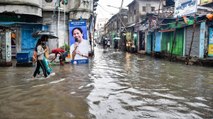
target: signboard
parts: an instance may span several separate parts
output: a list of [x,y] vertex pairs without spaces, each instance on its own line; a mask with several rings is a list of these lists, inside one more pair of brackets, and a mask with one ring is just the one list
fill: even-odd
[[199,52],[199,58],[204,58],[204,44],[205,36],[206,22],[202,22],[200,25],[200,39]]
[[88,63],[88,58],[90,49],[89,40],[87,38],[87,31],[86,20],[80,20],[76,21],[71,21],[69,24],[69,35],[70,45],[70,49],[71,59],[72,57],[71,63],[75,64],[79,64]]
[[12,57],[11,50],[11,32],[6,32],[6,62],[11,62],[11,55]]
[[2,62],[6,62],[6,37],[5,32],[2,31],[4,30],[0,31],[0,64]]
[[208,56],[213,56],[213,44],[209,44],[208,51]]
[[209,28],[209,41],[208,52],[208,56],[213,56],[213,28]]
[[0,31],[0,63],[11,62],[11,32],[10,32],[6,30],[7,31]]
[[197,12],[197,0],[176,0],[175,3],[174,17],[180,17],[192,14]]
[[127,32],[126,35],[126,40],[129,41],[132,39],[131,36],[131,32]]
[[213,0],[200,0],[200,5],[208,4],[209,3],[213,2]]

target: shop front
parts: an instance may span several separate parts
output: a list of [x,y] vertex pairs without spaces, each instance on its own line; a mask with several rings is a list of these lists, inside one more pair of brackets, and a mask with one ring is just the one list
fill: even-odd
[[167,32],[163,32],[162,37],[161,46],[161,50],[162,52],[167,54],[171,54],[171,53],[177,56],[183,56],[184,40],[184,29],[177,29],[176,32],[175,41],[174,38],[174,31]]
[[11,50],[11,30],[9,28],[0,26],[0,66],[12,66],[12,62],[11,57],[12,57]]

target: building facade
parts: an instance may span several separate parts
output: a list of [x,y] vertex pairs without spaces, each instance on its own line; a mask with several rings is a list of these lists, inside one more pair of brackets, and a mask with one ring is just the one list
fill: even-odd
[[158,0],[133,0],[128,6],[129,11],[128,12],[128,16],[127,31],[128,36],[127,40],[127,44],[126,44],[128,48],[127,49],[132,52],[138,52],[142,50],[145,51],[145,44],[146,40],[145,40],[147,35],[145,30],[146,30],[147,25],[145,24],[144,26],[142,23],[146,17],[148,13],[156,12],[156,11],[161,8],[158,7],[162,6],[163,2],[162,2]]
[[[79,20],[83,19],[87,21],[87,28],[91,27],[94,22],[91,22],[91,19],[94,19],[94,11],[96,8],[95,2],[96,3],[99,1],[97,0],[40,0],[2,0],[0,3],[0,26],[7,27],[9,28],[13,37],[11,37],[11,53],[13,57],[16,57],[17,53],[22,52],[28,52],[31,58],[36,43],[38,38],[31,37],[33,33],[40,30],[45,30],[53,32],[59,39],[53,39],[49,40],[49,44],[50,50],[54,48],[60,47],[65,44],[69,44],[69,34],[70,36],[69,27],[69,22],[73,20]],[[91,32],[87,34],[92,34]],[[87,37],[90,38],[92,37]]]
[[111,44],[113,47],[114,43],[114,38],[117,37],[119,38],[117,39],[121,39],[118,42],[118,46],[120,49],[124,49],[122,48],[126,45],[124,45],[125,39],[122,38],[122,36],[126,29],[127,20],[128,18],[127,19],[127,14],[128,10],[126,9],[121,9],[120,12],[112,16],[105,25],[104,30],[105,30],[105,34],[108,39],[110,39]]

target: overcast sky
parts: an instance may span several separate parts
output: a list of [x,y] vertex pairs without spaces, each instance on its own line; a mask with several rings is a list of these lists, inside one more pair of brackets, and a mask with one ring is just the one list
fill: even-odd
[[[112,15],[117,13],[119,9],[115,8],[106,6],[108,5],[112,5],[111,6],[117,7],[119,8],[121,5],[122,0],[99,0],[96,12],[97,12],[98,16],[96,17],[101,18],[110,18]],[[124,0],[123,7],[127,8],[127,5],[133,1],[134,0]]]

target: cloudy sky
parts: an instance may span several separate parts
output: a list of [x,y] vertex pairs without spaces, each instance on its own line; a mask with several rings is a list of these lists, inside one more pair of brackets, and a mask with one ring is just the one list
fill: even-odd
[[[122,0],[99,0],[96,12],[97,12],[98,16],[96,17],[101,18],[110,18],[112,15],[117,13],[119,9],[111,7],[107,6],[110,5],[116,7],[118,7],[119,8],[121,5]],[[128,7],[126,6],[134,0],[124,0],[123,7],[126,8]]]

